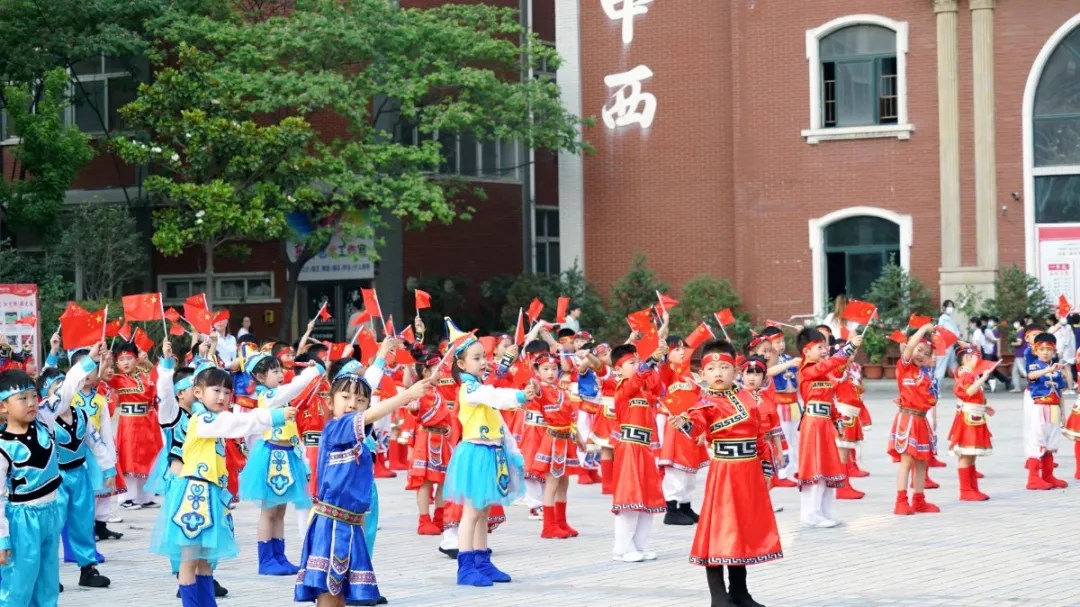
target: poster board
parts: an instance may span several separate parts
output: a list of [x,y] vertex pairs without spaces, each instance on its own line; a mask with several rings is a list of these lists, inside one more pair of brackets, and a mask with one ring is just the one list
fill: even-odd
[[[40,322],[38,288],[36,284],[0,284],[0,331],[6,338],[8,342],[16,352],[29,348],[32,353],[37,369],[41,369],[41,355]],[[16,324],[17,321],[31,315],[39,319],[33,326]]]

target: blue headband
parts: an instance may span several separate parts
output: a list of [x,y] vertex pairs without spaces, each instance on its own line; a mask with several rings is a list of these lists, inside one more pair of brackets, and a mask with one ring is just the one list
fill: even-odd
[[457,357],[461,355],[467,348],[478,341],[475,335],[471,335],[461,343],[454,351],[454,356]]
[[194,383],[194,379],[195,375],[194,374],[174,382],[174,390],[177,394],[182,391],[193,387]]
[[40,391],[39,397],[46,398],[52,385],[58,381],[62,382],[65,378],[65,375],[61,373],[61,374],[46,379]]
[[197,378],[199,374],[209,369],[214,369],[219,368],[210,361],[204,360],[197,365],[194,374],[190,377]]
[[257,364],[263,360],[271,358],[269,354],[263,352],[259,352],[246,359],[244,366],[244,370],[248,373],[254,373],[254,369]]
[[367,387],[370,393],[371,387],[367,380],[360,373],[363,365],[357,361],[350,359],[334,377],[333,383],[340,381],[346,381],[360,383]]
[[4,401],[22,392],[29,391],[33,392],[35,388],[32,384],[31,385],[17,386],[4,390],[0,391],[0,402]]

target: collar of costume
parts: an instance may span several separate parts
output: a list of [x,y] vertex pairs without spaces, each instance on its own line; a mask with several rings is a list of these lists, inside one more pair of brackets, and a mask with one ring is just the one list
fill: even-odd
[[174,383],[174,392],[178,393],[182,391],[193,387],[194,383],[194,375],[191,375],[179,380]]
[[735,359],[731,354],[724,352],[713,352],[703,356],[700,363],[702,368],[708,364],[714,362],[722,362],[730,365],[735,366]]
[[475,376],[469,373],[465,372],[460,372],[459,376],[460,380],[459,383],[463,385],[467,383],[480,383],[480,380]]
[[[47,396],[52,385],[59,381],[61,386],[64,379],[65,379],[65,375],[61,373],[61,374],[51,377],[45,380],[40,391],[39,396],[44,399]],[[1,401],[5,398],[0,398]]]
[[244,371],[252,374],[256,365],[264,359],[269,359],[270,355],[263,352],[259,352],[248,358],[244,364]]

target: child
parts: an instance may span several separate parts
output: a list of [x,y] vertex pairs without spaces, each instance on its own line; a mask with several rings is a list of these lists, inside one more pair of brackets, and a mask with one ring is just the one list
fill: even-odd
[[334,607],[347,605],[376,605],[380,597],[364,532],[365,513],[371,508],[371,492],[374,485],[372,453],[365,441],[365,427],[424,394],[429,384],[427,380],[420,381],[390,398],[367,407],[372,390],[360,373],[362,365],[353,359],[340,359],[331,366],[331,399],[332,419],[323,427],[318,465],[317,503],[304,542],[294,595],[295,602],[315,602],[320,607]]
[[837,449],[835,424],[839,418],[834,404],[835,396],[834,384],[829,376],[836,369],[845,364],[862,342],[862,335],[852,335],[851,341],[831,357],[827,358],[826,336],[816,329],[805,328],[800,332],[797,341],[802,357],[798,372],[798,385],[804,408],[799,435],[799,479],[801,495],[800,519],[803,524],[820,528],[831,528],[839,525],[831,516],[831,503],[835,496],[835,489],[844,485],[846,474]]
[[[836,402],[836,409],[839,416],[838,433],[836,440],[838,451],[847,476],[842,486],[836,490],[836,499],[856,500],[865,497],[865,492],[854,489],[850,483],[850,478],[858,473],[855,463],[856,452],[863,440],[863,433],[860,415],[864,405],[855,382],[856,364],[850,358],[846,364],[834,370],[830,376],[834,383]],[[840,348],[844,342],[838,342],[836,348]]]
[[532,474],[545,479],[543,502],[543,527],[540,537],[565,539],[579,535],[566,521],[566,509],[569,478],[579,464],[575,446],[584,444],[575,429],[574,422],[576,411],[566,392],[555,384],[559,374],[558,360],[550,354],[545,353],[537,356],[534,360],[533,366],[540,384],[540,392],[534,400],[538,402],[547,428],[533,460],[527,463],[526,468]]
[[[291,503],[297,508],[310,508],[311,502],[307,487],[308,469],[298,450],[299,442],[298,428],[292,420],[267,432],[252,447],[248,460],[240,476],[240,499],[253,501],[261,507],[258,528],[258,571],[260,575],[295,575],[300,569],[287,560],[285,553],[284,519],[287,505]],[[311,383],[319,380],[325,368],[317,360],[310,362],[308,367],[289,384],[281,386],[283,372],[280,360],[260,351],[245,361],[244,367],[256,383],[256,392],[261,410],[284,408]]]
[[[406,490],[417,490],[416,498],[419,514],[417,534],[422,535],[439,535],[443,533],[444,515],[443,487],[448,463],[452,457],[453,448],[450,439],[452,411],[436,390],[423,393],[425,394],[409,409],[413,409],[418,422],[410,459],[412,463]],[[427,354],[416,366],[423,380],[431,379],[441,359],[439,354]],[[430,513],[432,496],[435,502],[434,519]]]
[[[81,387],[77,387],[72,399],[72,408],[84,412],[111,458],[115,463],[117,452],[113,436],[113,425],[108,396],[110,390],[103,380],[107,380],[112,368],[110,352],[102,352],[100,363],[97,370],[88,374]],[[117,494],[119,485],[122,481],[121,476],[114,476],[112,487],[107,486],[95,493],[94,508],[94,536],[97,541],[116,540],[121,539],[124,534],[113,531],[107,527],[115,501],[112,497]],[[81,359],[89,355],[89,350],[83,349],[72,354],[70,358],[72,367],[79,364]]]
[[182,470],[182,456],[185,434],[191,415],[191,408],[195,401],[194,392],[194,369],[187,367],[177,369],[170,342],[166,339],[162,344],[162,357],[157,369],[156,393],[158,408],[157,415],[162,434],[164,446],[157,456],[155,465],[143,489],[149,493],[165,496],[169,484]]
[[498,410],[519,407],[536,396],[537,390],[531,381],[524,391],[486,386],[479,382],[485,370],[485,354],[483,346],[474,336],[462,333],[447,319],[454,361],[453,374],[461,386],[458,398],[458,416],[462,425],[462,442],[457,448],[448,468],[444,492],[447,498],[462,505],[463,511],[458,536],[459,547],[457,581],[458,585],[491,586],[493,582],[510,582],[512,577],[493,566],[487,549],[487,529],[483,522],[487,519],[489,507],[494,504],[508,505],[521,494],[522,459],[506,429]]
[[788,446],[783,467],[777,475],[776,486],[783,487],[795,487],[799,486],[791,479],[797,474],[799,467],[799,428],[802,414],[798,399],[797,367],[801,362],[785,353],[786,340],[782,331],[775,327],[767,327],[761,332],[771,343],[777,356],[775,365],[792,364],[776,375],[770,377],[771,383],[775,387],[777,408],[781,422],[781,427]]
[[192,414],[185,433],[181,473],[168,486],[164,507],[156,522],[151,543],[151,551],[180,562],[178,579],[183,607],[217,606],[211,562],[235,557],[239,552],[233,533],[233,520],[228,508],[231,498],[226,488],[228,474],[225,459],[225,439],[242,437],[269,429],[278,429],[295,419],[296,411],[291,408],[258,409],[247,413],[228,412],[232,390],[232,375],[224,370],[205,363],[196,370]]
[[114,352],[117,373],[108,380],[108,385],[118,393],[117,412],[119,416],[116,432],[117,456],[117,469],[123,473],[126,488],[130,495],[120,506],[126,509],[135,510],[145,507],[157,507],[152,494],[144,491],[143,486],[155,462],[155,458],[162,447],[162,437],[152,408],[156,394],[154,382],[149,373],[141,371],[137,368],[139,353],[134,343],[126,342],[118,344]]
[[[700,367],[701,378],[707,385],[699,405],[680,416],[672,418],[671,425],[692,436],[705,435],[709,441],[711,458],[701,515],[691,550],[690,563],[705,566],[713,606],[764,607],[752,599],[746,584],[746,566],[781,559],[783,554],[768,491],[768,482],[776,467],[772,449],[766,438],[769,431],[762,422],[751,394],[735,386],[735,350],[727,342],[714,342],[704,346]],[[759,357],[750,357],[743,375],[759,385],[766,372],[765,361]],[[722,569],[728,567],[729,589],[725,588]]]
[[1060,434],[1061,392],[1067,387],[1062,371],[1064,364],[1052,362],[1056,352],[1056,337],[1051,333],[1038,333],[1033,339],[1033,347],[1025,359],[1029,384],[1024,394],[1024,450],[1027,458],[1026,465],[1029,472],[1026,488],[1030,490],[1044,490],[1067,487],[1068,483],[1053,476],[1054,458]]
[[[521,439],[519,446],[525,462],[533,462],[547,429],[540,402],[536,400],[530,400],[523,408]],[[530,510],[528,516],[529,520],[540,520],[544,494],[543,477],[537,476],[525,469],[525,488],[524,503]],[[533,334],[527,337],[524,363],[527,368],[523,375],[532,378],[535,372],[533,362],[537,356],[550,353],[550,345],[539,339],[530,339]],[[538,330],[542,335],[546,335],[546,331],[539,330],[540,323],[533,330]]]
[[[663,437],[658,465],[663,471],[662,485],[667,511],[663,520],[664,525],[683,526],[697,524],[699,516],[692,509],[691,500],[695,489],[698,471],[707,466],[709,459],[704,447],[697,441],[667,424],[658,421],[658,427],[663,428]],[[667,340],[668,350],[667,363],[660,366],[660,377],[668,395],[686,391],[697,395],[700,391],[696,378],[690,370],[690,358],[692,353],[682,337],[670,336]],[[666,414],[666,408],[661,406],[662,412]]]
[[1080,397],[1078,397],[1072,408],[1065,424],[1061,431],[1064,436],[1073,441],[1074,447],[1074,456],[1076,467],[1074,474],[1074,478],[1080,480]]
[[[751,395],[755,401],[757,410],[767,442],[771,445],[774,458],[778,458],[783,452],[783,434],[780,424],[780,420],[775,401],[775,391],[762,388],[769,370],[767,358],[757,355],[751,355],[744,361],[741,371],[741,381],[743,389]],[[781,512],[784,508],[773,501],[773,512]],[[775,487],[775,475],[770,479],[769,488]]]
[[949,434],[950,452],[958,457],[958,472],[961,501],[984,501],[990,498],[979,490],[975,467],[975,457],[992,454],[991,434],[988,428],[987,417],[993,414],[993,409],[988,406],[983,388],[995,370],[997,365],[976,376],[975,369],[982,358],[980,349],[972,345],[958,351],[959,366],[954,385],[954,393],[958,399],[958,408]]
[[[926,414],[933,409],[935,401],[932,369],[927,369],[931,362],[932,344],[926,336],[935,327],[930,322],[914,332],[902,349],[901,358],[897,365],[897,381],[899,388],[899,410],[894,420],[890,434],[888,452],[900,465],[897,474],[897,493],[894,515],[905,515],[941,512],[937,506],[924,500],[928,465],[935,447],[935,437]],[[908,474],[913,474],[914,494],[909,505],[907,493]]]

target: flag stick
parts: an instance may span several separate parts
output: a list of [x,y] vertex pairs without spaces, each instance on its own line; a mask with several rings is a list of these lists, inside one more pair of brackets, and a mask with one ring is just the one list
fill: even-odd
[[106,338],[108,320],[108,305],[106,305],[104,309],[103,323],[102,336],[101,341],[104,342]]
[[725,326],[722,323],[720,326],[725,338],[729,343],[732,341],[728,334],[727,334]]
[[659,304],[663,313],[667,313],[666,307],[663,301],[663,299],[659,291],[657,289],[655,292],[657,296]]
[[875,308],[870,318],[864,328],[861,334],[861,336],[865,336],[865,334],[870,325],[870,324],[876,316],[877,312],[877,309]]
[[159,292],[159,303],[162,315],[162,319],[164,335],[163,339],[168,339],[169,333],[167,322],[165,316],[165,312],[163,303],[163,299],[161,298]]

